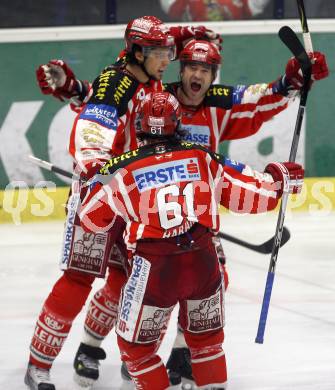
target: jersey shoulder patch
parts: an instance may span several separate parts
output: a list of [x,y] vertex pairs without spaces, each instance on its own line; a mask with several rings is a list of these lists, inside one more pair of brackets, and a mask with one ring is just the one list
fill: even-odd
[[232,107],[233,103],[233,92],[234,88],[230,86],[223,85],[217,84],[213,84],[209,89],[204,100],[204,105],[208,107],[216,107],[225,109],[229,109]]
[[92,87],[92,94],[88,103],[107,105],[117,108],[119,118],[127,112],[128,103],[134,95],[135,92],[139,84],[139,82],[129,75],[122,71],[122,69],[116,67],[114,68],[107,68],[94,80]]
[[219,163],[221,165],[225,167],[229,167],[232,168],[240,173],[242,173],[245,167],[245,164],[238,162],[223,155],[218,153],[212,152],[210,152],[212,159]]
[[138,148],[131,151],[126,152],[120,155],[113,157],[108,161],[105,164],[99,171],[99,175],[111,175],[115,173],[118,169],[123,168],[124,168],[131,163],[144,157],[142,151]]

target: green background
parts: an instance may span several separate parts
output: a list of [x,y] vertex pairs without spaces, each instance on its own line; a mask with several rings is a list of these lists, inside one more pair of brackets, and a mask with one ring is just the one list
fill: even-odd
[[[41,94],[35,80],[35,68],[53,58],[60,58],[65,60],[79,78],[92,81],[96,76],[107,64],[112,63],[123,46],[123,40],[104,40],[19,43],[0,43],[1,60],[0,65],[1,84],[0,95],[0,126],[1,126],[13,102],[40,100],[45,100],[44,104],[27,132],[27,137],[35,155],[48,160],[47,141],[47,130],[53,117],[61,107],[62,103],[50,97]],[[326,53],[330,72],[330,77],[318,83],[309,96],[307,107],[307,120],[305,160],[307,176],[335,176],[335,138],[333,114],[335,110],[334,99],[334,58],[335,34],[331,33],[313,34],[313,44],[315,49]],[[224,38],[223,51],[223,65],[221,69],[221,82],[230,85],[272,81],[284,72],[285,66],[290,53],[275,34],[267,35],[250,35],[228,36]],[[175,81],[178,77],[178,62],[170,64],[164,81]],[[8,182],[8,178],[2,164],[0,152],[0,188],[4,188]],[[52,180],[57,184],[63,184],[53,173],[44,172],[45,180]],[[267,153],[271,147],[271,140],[262,144],[259,148],[261,152]],[[223,144],[222,151],[227,151],[227,144]]]

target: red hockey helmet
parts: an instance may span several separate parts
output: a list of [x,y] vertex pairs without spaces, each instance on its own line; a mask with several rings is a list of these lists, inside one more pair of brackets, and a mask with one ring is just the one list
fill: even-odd
[[187,62],[187,63],[191,62],[202,63],[209,65],[213,65],[217,67],[217,66],[221,64],[221,56],[218,47],[214,44],[210,42],[203,40],[197,40],[193,39],[188,42],[180,53],[179,58],[181,63]]
[[138,118],[138,133],[146,134],[157,137],[172,136],[178,130],[178,126],[181,119],[181,109],[178,100],[171,94],[167,92],[152,92],[154,93],[149,93],[141,103]]
[[132,50],[134,44],[138,45],[141,47],[170,47],[174,48],[175,44],[174,37],[168,33],[168,29],[161,20],[153,16],[146,16],[139,18],[135,19],[128,23],[125,31],[126,51],[130,53]]

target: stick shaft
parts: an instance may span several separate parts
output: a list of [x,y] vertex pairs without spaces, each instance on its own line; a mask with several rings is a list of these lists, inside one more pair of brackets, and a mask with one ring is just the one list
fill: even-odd
[[[282,235],[286,209],[289,193],[283,193],[277,223],[274,244],[272,250],[268,274],[266,282],[262,305],[256,338],[254,342],[261,344],[263,343],[266,323],[270,302],[275,273],[275,271],[280,245]],[[304,65],[300,67],[305,71],[304,76],[304,85],[302,89],[300,101],[291,148],[290,152],[289,161],[295,162],[299,142],[303,119],[308,95],[310,78],[311,78],[311,65],[310,61]],[[306,20],[306,27],[308,30],[307,22]],[[308,58],[305,53],[306,61]]]
[[29,159],[35,164],[46,170],[52,171],[66,177],[73,179],[80,179],[78,178],[80,177],[75,174],[56,166],[51,163],[31,155],[29,155]]
[[307,19],[305,10],[304,1],[302,0],[297,0],[297,2],[298,10],[302,28],[303,34],[304,45],[307,53],[312,52],[313,52],[313,47],[310,33],[309,31]]

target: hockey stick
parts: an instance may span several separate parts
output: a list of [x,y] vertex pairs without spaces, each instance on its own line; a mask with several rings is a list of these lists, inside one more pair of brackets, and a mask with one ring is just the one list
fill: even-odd
[[29,155],[28,158],[35,164],[46,170],[52,171],[56,173],[60,174],[66,177],[73,179],[80,179],[78,178],[80,177],[75,174],[65,170],[52,164],[51,163],[31,155]]
[[[228,233],[219,232],[217,235],[219,238],[236,244],[246,248],[257,252],[263,254],[270,254],[272,250],[275,238],[275,236],[274,236],[265,242],[261,244],[258,245],[252,244],[227,234]],[[286,244],[290,238],[290,233],[288,229],[284,226],[283,229],[283,233],[281,238],[281,242],[280,246],[282,246]]]
[[[294,162],[295,160],[299,141],[303,118],[309,90],[309,84],[311,77],[311,62],[304,48],[293,30],[286,26],[280,28],[279,35],[280,38],[298,60],[302,70],[304,78],[304,84],[302,88],[298,113],[297,116],[290,154],[289,161]],[[275,273],[276,264],[281,240],[286,209],[288,198],[288,192],[284,192],[282,198],[277,223],[274,244],[272,250],[271,257],[265,288],[260,316],[257,333],[255,341],[257,343],[262,344],[264,340],[264,334],[271,296]]]
[[[221,238],[260,253],[266,254],[271,253],[271,249],[274,241],[274,236],[270,239],[262,244],[258,245],[254,245],[234,237],[220,231],[217,235]],[[79,176],[72,173],[54,165],[51,163],[43,160],[29,154],[29,159],[35,164],[39,166],[44,169],[58,173],[66,177],[70,178],[79,179]],[[281,242],[282,247],[290,238],[290,233],[288,229],[284,226],[284,231]]]

